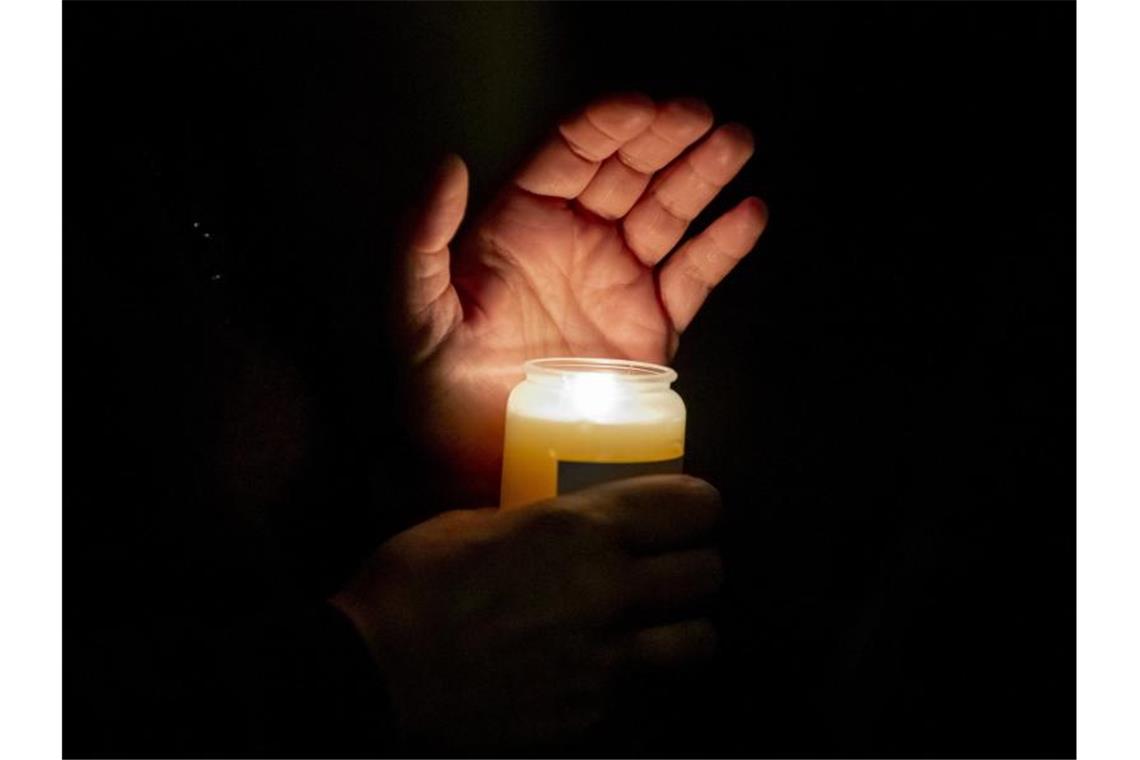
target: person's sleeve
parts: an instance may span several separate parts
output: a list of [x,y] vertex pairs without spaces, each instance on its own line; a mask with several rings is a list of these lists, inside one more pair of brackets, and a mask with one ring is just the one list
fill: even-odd
[[229,657],[250,657],[247,667],[237,666],[246,677],[239,714],[247,716],[249,747],[253,754],[277,757],[340,757],[383,756],[391,753],[396,745],[393,714],[381,678],[362,640],[348,619],[329,604],[316,604],[297,613],[267,613],[242,632],[244,643],[228,652]]
[[393,716],[378,671],[351,623],[329,604],[313,604],[305,607],[281,608],[226,622],[196,622],[186,617],[121,620],[117,627],[97,626],[70,638],[68,650],[65,756],[114,757],[222,756],[239,757],[372,757],[392,754],[396,748]]

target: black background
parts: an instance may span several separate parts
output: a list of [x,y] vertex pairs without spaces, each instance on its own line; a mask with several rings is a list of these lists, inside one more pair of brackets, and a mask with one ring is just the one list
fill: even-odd
[[[756,250],[716,292],[684,338],[676,363],[690,416],[686,468],[721,487],[729,512],[722,654],[712,675],[648,716],[649,752],[712,755],[1070,756],[1075,753],[1075,4],[1063,3],[442,5],[69,5],[65,5],[66,411],[66,742],[80,754],[117,746],[106,732],[134,703],[106,696],[106,679],[145,684],[164,667],[163,654],[112,662],[110,640],[150,654],[153,639],[266,599],[321,598],[384,535],[415,516],[390,405],[391,368],[377,337],[394,225],[443,151],[456,150],[470,163],[476,209],[557,118],[601,91],[704,96],[720,120],[742,120],[756,133],[757,157],[694,228],[751,192],[767,199],[772,219]],[[235,497],[221,452],[258,434],[260,424],[312,442],[284,486],[273,479],[279,460],[243,462]],[[251,396],[278,399],[252,429],[230,426],[223,411]],[[185,736],[157,736],[147,749],[175,755],[195,745]],[[307,408],[303,429],[277,418],[295,404]],[[133,696],[162,702],[178,684]]]

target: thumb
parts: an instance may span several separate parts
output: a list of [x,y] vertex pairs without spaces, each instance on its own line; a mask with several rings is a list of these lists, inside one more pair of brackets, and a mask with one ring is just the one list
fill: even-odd
[[449,245],[460,225],[466,208],[468,189],[468,173],[465,164],[458,156],[450,154],[441,162],[420,205],[411,212],[398,269],[401,273],[400,292],[400,321],[414,345],[409,347],[416,354],[432,350],[442,338],[462,317],[459,301],[451,282]]
[[466,208],[468,188],[468,174],[466,165],[458,155],[448,154],[440,163],[431,182],[427,193],[419,207],[414,213],[407,241],[409,253],[433,253],[446,248],[460,225]]

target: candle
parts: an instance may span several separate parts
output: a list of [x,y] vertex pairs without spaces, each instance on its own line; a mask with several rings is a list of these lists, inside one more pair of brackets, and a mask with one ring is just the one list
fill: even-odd
[[517,507],[607,481],[647,474],[680,472],[684,450],[685,406],[679,395],[669,387],[678,375],[667,367],[636,361],[583,358],[551,358],[528,361],[524,366],[526,378],[512,390],[507,403],[502,480],[501,507]]

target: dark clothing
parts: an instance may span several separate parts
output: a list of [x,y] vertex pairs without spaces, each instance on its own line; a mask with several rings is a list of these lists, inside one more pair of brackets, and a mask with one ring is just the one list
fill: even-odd
[[[362,476],[345,475],[354,461],[311,443],[320,433],[307,400],[313,395],[295,368],[270,357],[272,338],[234,310],[228,294],[234,270],[209,258],[215,253],[163,186],[169,167],[125,151],[112,140],[70,155],[69,171],[116,177],[101,196],[69,192],[67,345],[70,363],[66,395],[68,474],[65,525],[66,756],[376,756],[392,752],[392,719],[379,676],[353,626],[323,600],[385,531],[343,520],[348,503],[364,514],[369,498]],[[332,545],[332,526],[338,523],[353,537]]]
[[123,614],[117,625],[101,621],[98,630],[69,635],[67,655],[68,723],[64,755],[121,757],[216,756],[323,757],[383,756],[394,752],[392,718],[381,683],[359,637],[346,620],[329,606],[297,607],[227,619],[210,619],[194,615],[155,617],[140,604],[133,617]]
[[[334,359],[316,316],[325,304],[300,292],[288,260],[308,242],[270,225],[261,231],[259,214],[272,204],[288,216],[287,193],[248,203],[255,181],[273,182],[245,164],[245,124],[230,124],[225,95],[212,100],[208,60],[178,76],[182,27],[158,24],[161,10],[68,7],[67,16],[66,240],[67,464],[65,527],[65,752],[67,756],[300,756],[381,755],[392,752],[393,723],[381,680],[354,628],[324,601],[373,547],[398,527],[384,524],[395,508],[374,495],[355,423],[349,394],[321,386]],[[274,252],[276,265],[248,252]],[[222,138],[223,122],[233,127],[231,143]],[[322,404],[329,397],[344,399],[344,406]]]

